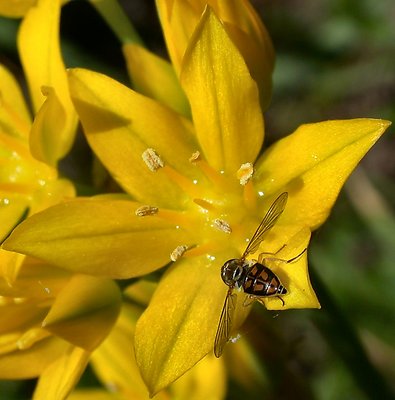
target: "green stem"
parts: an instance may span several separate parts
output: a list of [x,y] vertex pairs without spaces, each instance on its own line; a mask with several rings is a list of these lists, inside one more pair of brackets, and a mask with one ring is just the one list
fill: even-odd
[[116,35],[120,41],[124,44],[131,43],[140,45],[145,46],[142,40],[119,4],[117,0],[89,0],[90,2],[96,9]]
[[384,378],[371,362],[350,320],[337,304],[330,292],[317,273],[311,268],[311,275],[314,286],[319,294],[323,312],[314,314],[312,318],[324,337],[325,337],[332,349],[336,352],[346,365],[350,373],[360,388],[366,395],[369,399],[394,399],[395,395]]

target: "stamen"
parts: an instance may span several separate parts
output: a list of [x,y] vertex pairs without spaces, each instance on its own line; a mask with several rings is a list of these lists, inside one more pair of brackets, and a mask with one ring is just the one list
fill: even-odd
[[186,245],[180,245],[175,248],[170,255],[170,257],[171,261],[175,262],[176,261],[188,250],[188,246]]
[[244,185],[243,190],[243,194],[244,202],[247,208],[251,210],[255,210],[257,205],[257,195],[256,195],[252,181],[250,180]]
[[189,162],[193,164],[197,162],[196,161],[200,160],[200,153],[201,152],[197,151],[193,153],[189,159]]
[[218,245],[213,242],[208,242],[203,244],[195,246],[190,248],[186,254],[185,257],[195,257],[209,254],[210,253],[214,253],[219,250],[218,249]]
[[192,181],[188,178],[184,176],[170,166],[165,164],[164,162],[154,149],[148,148],[143,152],[142,156],[143,160],[147,166],[151,171],[155,172],[160,169],[175,183],[191,197],[196,197],[198,192],[196,187]]
[[216,211],[216,207],[211,203],[203,199],[198,198],[194,198],[196,199],[193,199],[193,202],[203,208],[204,210],[209,211]]
[[233,231],[232,230],[229,223],[226,221],[218,218],[213,221],[213,223],[215,228],[228,234],[229,234]]
[[156,152],[153,148],[148,148],[143,152],[142,157],[143,160],[149,169],[154,172],[158,170],[159,169],[164,167],[164,162]]
[[14,303],[14,302],[13,298],[10,297],[0,296],[0,306],[6,306]]
[[135,210],[135,215],[139,217],[147,216],[157,214],[159,210],[157,207],[146,205],[144,205]]
[[21,194],[25,195],[29,195],[37,189],[37,186],[33,184],[22,184],[10,182],[8,183],[0,183],[0,192],[9,192]]
[[197,165],[210,181],[216,186],[220,188],[225,190],[229,190],[229,184],[225,177],[223,176],[216,170],[212,167],[204,160],[202,159],[199,151],[195,151],[192,155],[189,160],[192,164]]
[[236,175],[239,180],[241,185],[245,186],[250,180],[253,175],[254,171],[253,164],[251,163],[245,163],[240,166],[240,167],[236,174]]
[[181,174],[176,170],[170,166],[169,165],[165,165],[162,171],[174,182],[185,192],[191,197],[193,198],[199,195],[199,191],[195,184],[194,185],[193,181]]
[[14,297],[13,300],[14,304],[19,305],[17,304],[22,304],[27,302],[27,298],[25,297]]
[[172,210],[163,209],[159,209],[157,215],[164,220],[176,225],[177,228],[183,227],[184,228],[193,230],[196,226],[196,220],[186,213]]

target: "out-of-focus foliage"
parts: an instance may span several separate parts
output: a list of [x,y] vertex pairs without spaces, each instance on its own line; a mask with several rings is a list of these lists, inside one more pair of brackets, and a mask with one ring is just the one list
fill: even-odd
[[[254,4],[271,34],[276,52],[273,99],[266,115],[266,134],[269,143],[291,132],[303,122],[342,118],[371,117],[395,121],[395,26],[393,22],[395,7],[393,0],[324,0],[317,2],[305,0],[255,0]],[[316,274],[328,288],[343,317],[358,333],[373,363],[390,384],[395,382],[395,228],[395,154],[394,127],[389,131],[362,163],[362,168],[352,176],[329,221],[313,236],[310,259]],[[367,399],[338,345],[348,329],[332,316],[328,318],[328,307],[321,311],[286,311],[277,316],[256,308],[243,330],[242,334],[256,346],[255,366],[266,379],[258,380],[242,376],[242,371],[230,369],[230,384],[227,399],[274,397],[278,399],[313,398],[325,400],[341,398]],[[90,6],[85,1],[73,1],[66,5],[62,14],[62,46],[67,66],[83,66],[103,72],[117,79],[127,81],[120,44]],[[164,46],[155,12],[154,1],[139,0],[129,1],[124,0],[123,4],[135,26],[151,50],[165,56]],[[0,18],[0,61],[15,71],[21,70],[16,57],[15,36],[18,21]],[[63,171],[79,183],[80,190],[93,179],[86,169],[88,149],[80,138],[71,155],[63,163]],[[33,386],[29,383],[0,382],[0,396],[9,399],[28,399]],[[97,383],[88,371],[80,385],[92,386]],[[74,159],[78,160],[79,169],[70,169]]]

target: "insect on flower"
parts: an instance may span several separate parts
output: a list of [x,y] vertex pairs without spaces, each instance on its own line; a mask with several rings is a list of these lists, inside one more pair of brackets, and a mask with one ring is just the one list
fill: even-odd
[[216,357],[220,357],[226,344],[229,340],[232,326],[232,321],[236,305],[236,295],[232,290],[242,288],[244,292],[247,296],[244,302],[244,306],[250,305],[253,301],[261,301],[263,297],[276,296],[285,304],[280,295],[286,295],[287,289],[283,286],[275,273],[265,265],[265,261],[274,260],[290,263],[299,258],[306,250],[305,248],[301,253],[289,260],[285,260],[273,257],[264,257],[272,253],[261,253],[257,260],[246,260],[247,256],[257,251],[264,237],[264,234],[272,228],[284,210],[288,197],[288,193],[284,192],[275,200],[266,213],[251,239],[241,258],[228,260],[221,268],[221,277],[225,284],[229,287],[221,314],[214,345],[214,352]]

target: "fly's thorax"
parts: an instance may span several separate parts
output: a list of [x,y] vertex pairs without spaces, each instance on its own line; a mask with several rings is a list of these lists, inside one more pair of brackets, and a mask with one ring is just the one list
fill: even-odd
[[242,259],[231,259],[224,263],[221,269],[221,277],[225,284],[232,287],[240,288],[243,284],[243,282],[247,273],[247,269],[248,265],[246,261]]

